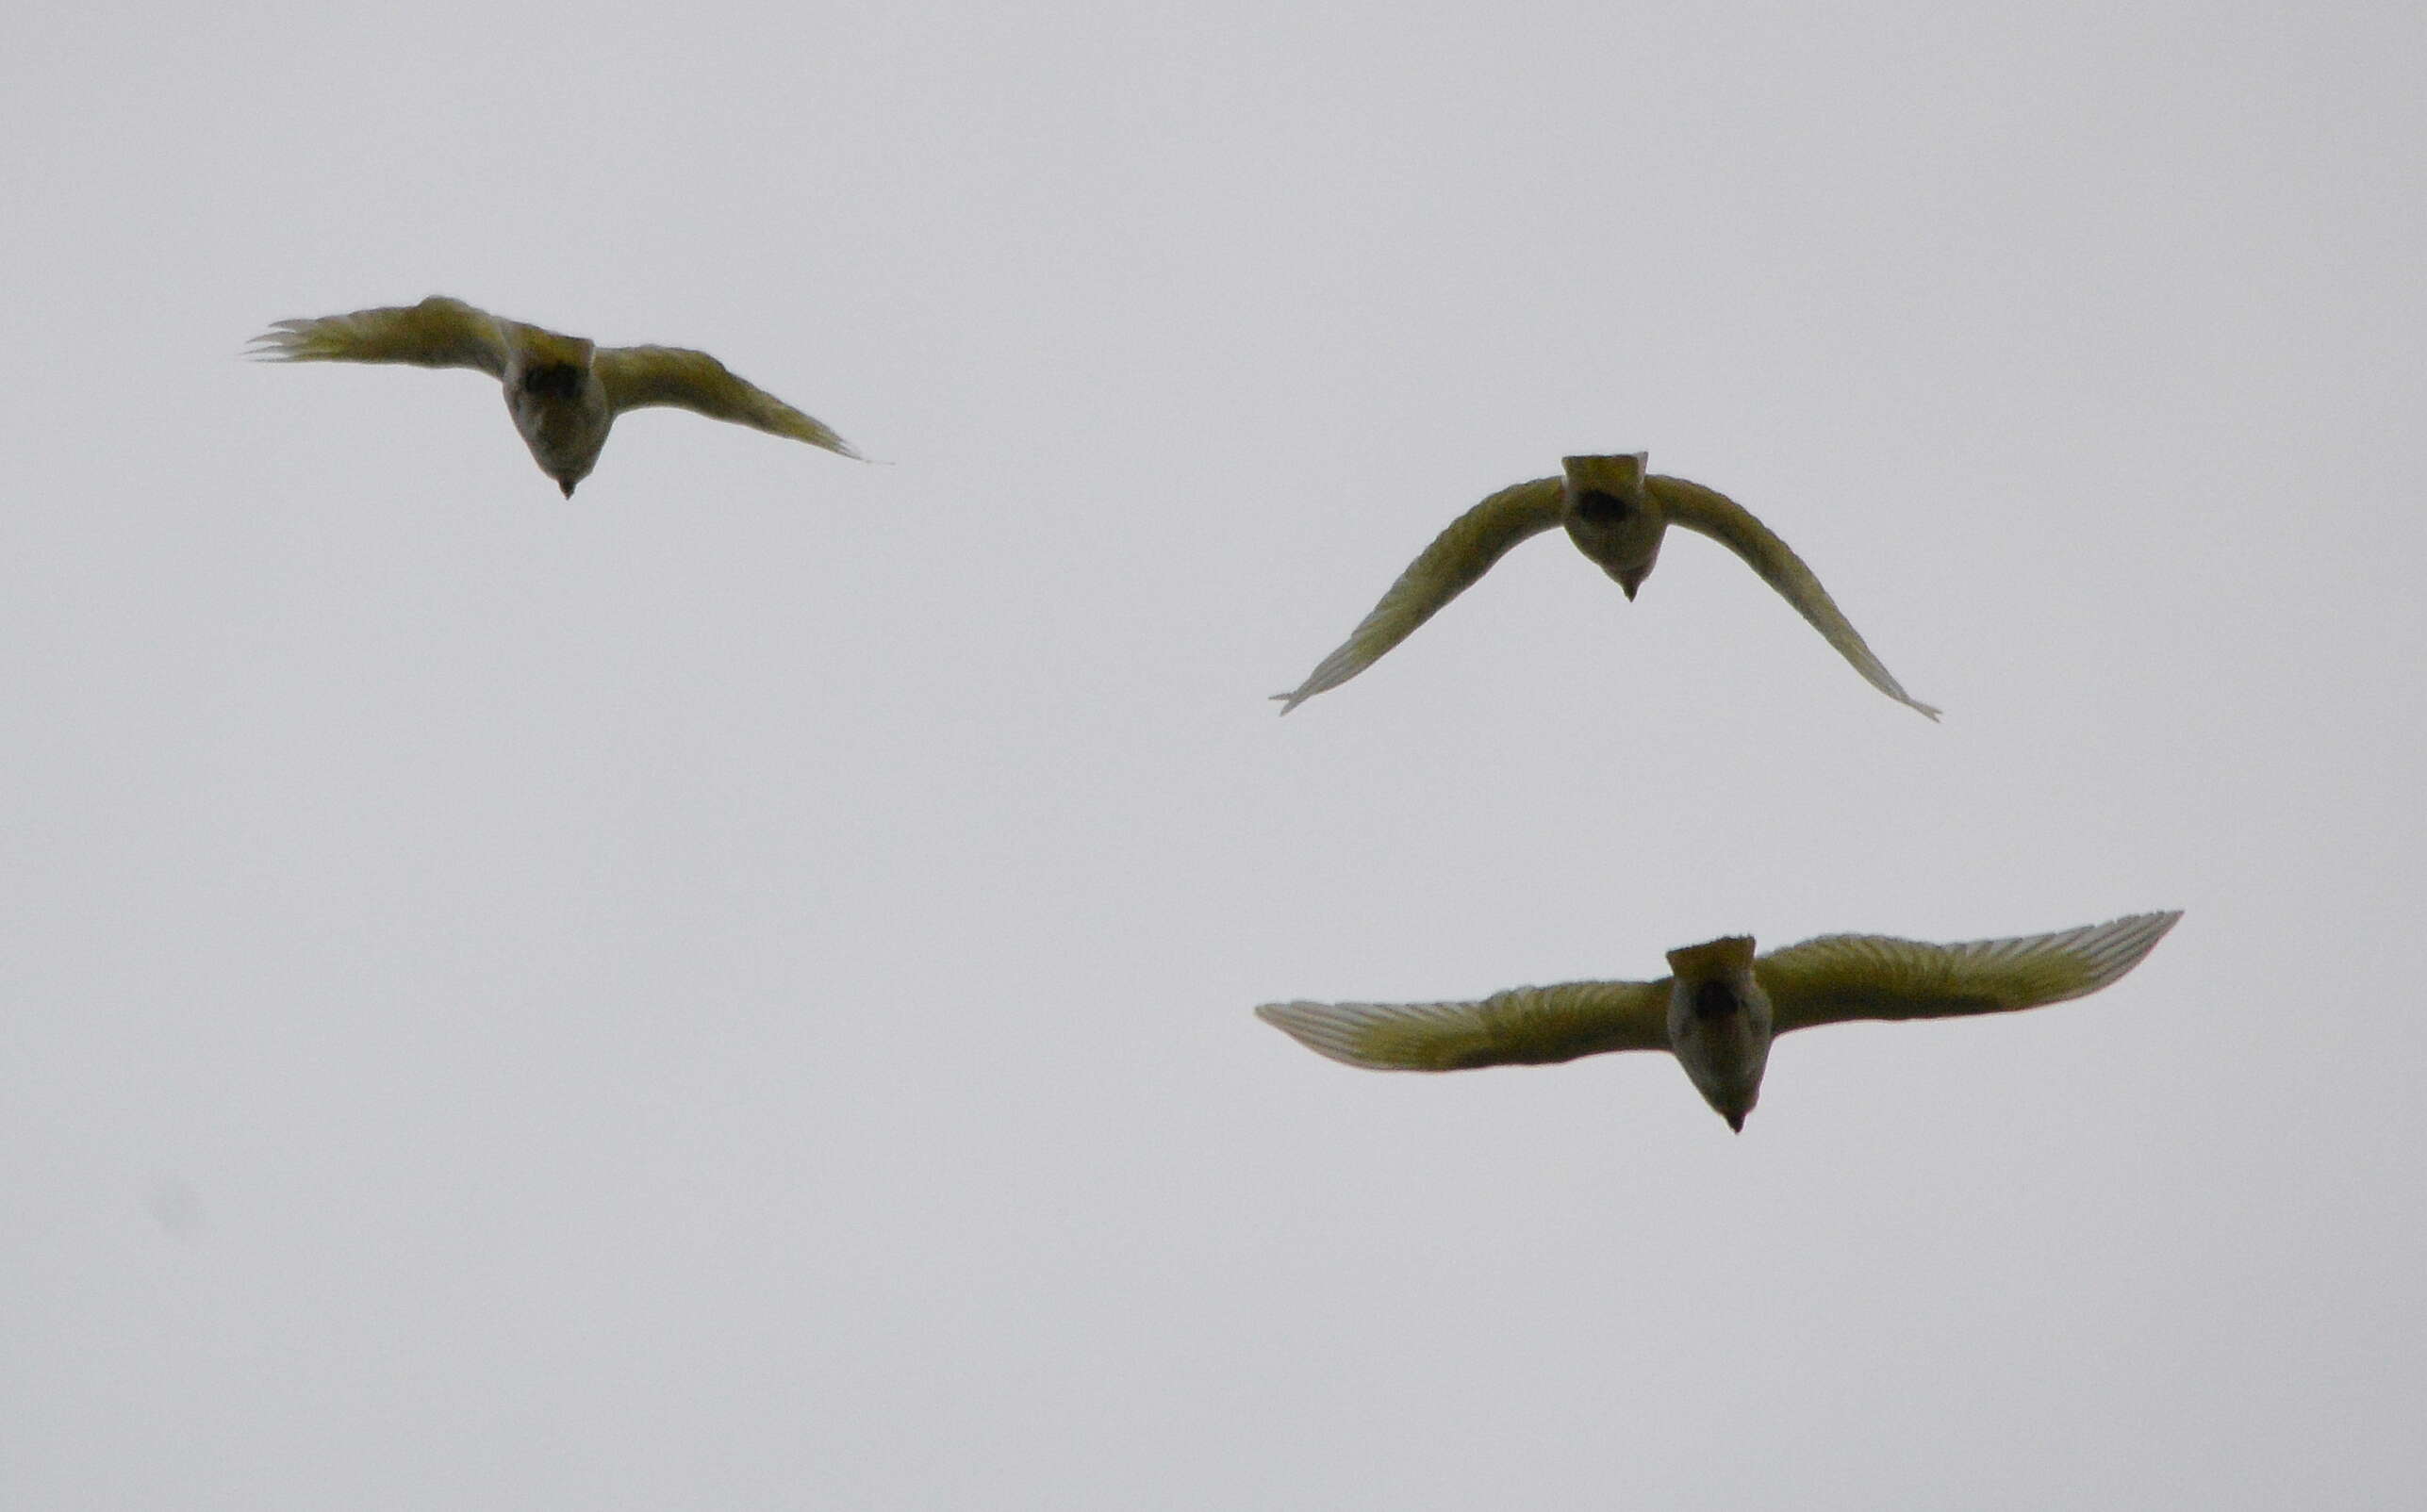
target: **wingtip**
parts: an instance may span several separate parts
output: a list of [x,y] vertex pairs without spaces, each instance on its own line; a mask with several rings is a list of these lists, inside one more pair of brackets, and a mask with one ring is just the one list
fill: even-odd
[[1260,1004],[1254,1011],[1256,1016],[1310,1050],[1337,1063],[1367,1071],[1401,1071],[1418,1069],[1416,1064],[1386,1053],[1377,1055],[1367,1036],[1378,1021],[1385,1024],[1402,1017],[1406,1010],[1381,1005],[1327,1003],[1309,1000]]
[[1371,1068],[1370,1063],[1361,1059],[1356,1052],[1354,1027],[1329,1005],[1304,1000],[1259,1004],[1253,1011],[1256,1017],[1284,1033],[1303,1046],[1339,1063]]
[[2145,932],[2149,945],[2153,946],[2168,933],[2185,915],[2184,910],[2161,910],[2136,915],[2128,915],[2115,922],[2119,926],[2137,927],[2137,930]]
[[2084,994],[2106,987],[2137,968],[2184,916],[2183,911],[2171,910],[2127,915],[2082,930],[2072,947],[2089,967],[2089,985]]

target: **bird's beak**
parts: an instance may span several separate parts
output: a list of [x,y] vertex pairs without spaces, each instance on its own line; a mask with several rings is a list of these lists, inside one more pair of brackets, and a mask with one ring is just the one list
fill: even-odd
[[1745,1116],[1740,1113],[1727,1116],[1727,1120],[1732,1131],[1741,1134]]
[[[575,487],[575,482],[570,480],[560,480],[560,488],[563,496],[569,500],[572,497]],[[1631,590],[1629,595],[1631,599]]]
[[1617,580],[1626,597],[1630,602],[1634,600],[1640,586],[1647,575],[1647,570],[1637,570],[1632,572],[1618,574]]

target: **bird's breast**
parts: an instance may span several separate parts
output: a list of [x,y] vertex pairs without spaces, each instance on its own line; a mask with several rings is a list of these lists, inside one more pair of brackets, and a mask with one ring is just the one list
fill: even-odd
[[1657,510],[1630,503],[1624,513],[1597,517],[1573,507],[1562,523],[1572,542],[1587,557],[1622,583],[1642,582],[1655,564],[1666,529],[1666,518]]
[[[603,446],[613,417],[602,385],[590,374],[563,363],[532,368],[507,386],[507,402],[516,424],[537,462],[551,474],[587,473]],[[559,368],[572,374],[570,381],[557,373]]]

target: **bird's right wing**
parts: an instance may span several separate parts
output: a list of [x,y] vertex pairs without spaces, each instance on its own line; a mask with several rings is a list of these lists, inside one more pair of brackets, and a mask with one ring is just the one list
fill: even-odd
[[2066,1000],[2099,991],[2134,968],[2182,915],[2177,911],[2126,916],[2110,922],[2040,935],[1942,945],[1868,935],[1832,935],[1806,941],[1757,960],[1754,975],[1773,1002],[1775,1033],[1846,1020],[1940,1017],[2015,1011]]
[[703,352],[657,346],[601,349],[593,365],[615,412],[653,405],[670,405],[805,442],[857,460],[861,455],[826,425],[729,370],[718,359]]
[[1500,1064],[1558,1062],[1602,1052],[1670,1048],[1665,1018],[1671,982],[1664,978],[1655,982],[1589,981],[1510,990],[1478,1001],[1401,1004],[1290,1002],[1260,1005],[1256,1014],[1327,1058],[1367,1069],[1445,1071]]
[[253,355],[270,360],[404,363],[427,367],[476,369],[502,379],[509,363],[509,341],[501,320],[459,300],[433,295],[415,305],[372,308],[330,317],[279,320],[254,340]]
[[1786,600],[1876,689],[1936,721],[1941,712],[1909,696],[1839,609],[1819,580],[1787,544],[1748,511],[1717,491],[1680,478],[1657,475],[1646,479],[1646,487],[1665,505],[1672,522],[1715,538],[1737,554]]
[[1324,659],[1296,690],[1272,696],[1284,703],[1283,715],[1314,695],[1342,684],[1365,669],[1484,574],[1506,552],[1523,540],[1560,524],[1564,503],[1562,478],[1549,478],[1518,485],[1492,495],[1454,520],[1408,567],[1342,645]]

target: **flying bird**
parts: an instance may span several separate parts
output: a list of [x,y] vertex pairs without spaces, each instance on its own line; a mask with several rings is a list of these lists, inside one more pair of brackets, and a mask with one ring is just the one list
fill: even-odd
[[1287,1002],[1259,1006],[1257,1015],[1332,1060],[1375,1070],[1450,1071],[1502,1064],[1552,1063],[1608,1051],[1669,1050],[1711,1107],[1738,1132],[1757,1101],[1772,1039],[1787,1031],[1850,1020],[1931,1018],[2017,1011],[2079,997],[2106,987],[2135,967],[2182,915],[2178,911],[2138,914],[2049,934],[1944,945],[1870,935],[1824,935],[1757,958],[1751,936],[1727,937],[1667,952],[1673,975],[1652,981],[1587,981],[1509,990],[1477,1001],[1404,1004]]
[[1647,453],[1565,457],[1562,476],[1523,483],[1493,494],[1454,521],[1406,569],[1344,644],[1324,659],[1296,691],[1272,696],[1283,703],[1283,712],[1360,674],[1483,575],[1507,551],[1528,537],[1562,525],[1576,547],[1615,580],[1630,601],[1653,568],[1664,535],[1672,523],[1712,537],[1732,550],[1793,606],[1874,688],[1935,720],[1940,711],[1911,698],[1869,648],[1802,560],[1753,515],[1720,493],[1684,479],[1645,473]]
[[595,467],[616,416],[629,409],[668,404],[805,442],[856,459],[858,454],[827,426],[735,375],[705,352],[657,346],[601,348],[591,341],[488,314],[459,300],[433,295],[415,305],[382,307],[328,317],[280,320],[255,340],[252,355],[271,360],[404,363],[426,367],[477,369],[503,382],[508,411],[541,470],[554,480],[567,499]]

